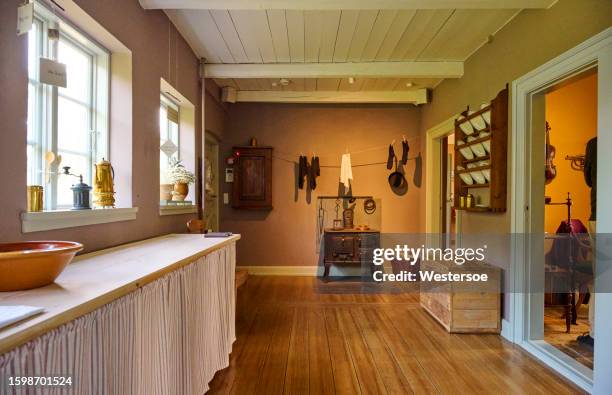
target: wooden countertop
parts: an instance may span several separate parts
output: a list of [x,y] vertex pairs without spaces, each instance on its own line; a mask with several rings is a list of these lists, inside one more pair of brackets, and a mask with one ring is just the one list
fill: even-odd
[[27,305],[43,307],[46,312],[7,327],[0,329],[0,355],[13,349],[51,330],[99,308],[169,273],[190,263],[194,260],[240,239],[240,234],[225,238],[206,238],[198,234],[171,234],[78,256],[57,279],[55,283],[45,287],[26,291],[10,292],[0,292],[0,305]]

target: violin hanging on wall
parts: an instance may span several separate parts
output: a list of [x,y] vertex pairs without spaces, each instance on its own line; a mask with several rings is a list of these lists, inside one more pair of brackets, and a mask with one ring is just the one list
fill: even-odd
[[546,154],[545,177],[545,184],[548,184],[553,181],[557,174],[556,167],[553,162],[556,154],[556,150],[554,146],[550,144],[550,132],[551,128],[548,122],[546,122]]

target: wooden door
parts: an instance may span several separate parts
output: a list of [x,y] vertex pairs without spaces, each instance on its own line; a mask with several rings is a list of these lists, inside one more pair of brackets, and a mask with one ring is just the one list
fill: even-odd
[[242,209],[272,209],[272,168],[271,164],[272,158],[272,148],[267,147],[263,148],[257,147],[234,147],[234,154],[235,158],[234,172],[233,195],[232,207]]

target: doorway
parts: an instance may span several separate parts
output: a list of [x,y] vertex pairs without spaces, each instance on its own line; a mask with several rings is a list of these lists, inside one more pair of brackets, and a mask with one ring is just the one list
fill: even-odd
[[[549,157],[547,147],[547,116],[547,95],[557,90],[597,71],[597,120],[598,154],[597,196],[601,201],[612,192],[612,187],[606,180],[606,172],[612,171],[612,157],[602,147],[612,147],[612,115],[608,109],[612,103],[612,29],[608,29],[513,82],[512,87],[512,102],[511,231],[513,235],[510,262],[509,284],[513,289],[510,306],[510,319],[513,326],[507,336],[533,355],[588,392],[606,394],[612,392],[612,378],[609,374],[612,369],[612,333],[606,330],[598,332],[594,345],[594,357],[592,369],[558,348],[554,347],[546,336],[544,321],[546,292],[545,258],[547,250],[546,218],[543,214],[549,210],[548,218],[553,218],[553,205],[547,206],[545,196],[559,193],[547,186]],[[612,317],[608,311],[612,298],[612,294],[605,291],[596,292],[597,305],[593,311],[595,327],[612,328]],[[595,268],[594,287],[603,290],[607,283],[611,264],[609,258],[602,260],[598,250]],[[612,209],[602,204],[597,211],[597,234],[612,232]],[[550,203],[560,203],[563,217],[573,216],[562,196],[551,196]],[[571,151],[585,149],[574,143]],[[558,126],[549,124],[549,137],[551,131]],[[557,159],[566,163],[565,157]],[[573,296],[578,292],[567,292]]]
[[204,218],[206,222],[206,226],[208,230],[215,231],[219,231],[219,179],[218,175],[219,165],[219,144],[218,140],[214,134],[207,130],[205,133],[204,175],[205,173],[204,184]]
[[[461,219],[460,214],[453,209],[453,196],[454,188],[453,184],[454,152],[454,136],[455,120],[458,116],[453,116],[445,121],[426,132],[426,233],[432,236],[427,240],[438,245],[449,246],[457,242],[459,236]],[[437,235],[441,236],[438,241]]]

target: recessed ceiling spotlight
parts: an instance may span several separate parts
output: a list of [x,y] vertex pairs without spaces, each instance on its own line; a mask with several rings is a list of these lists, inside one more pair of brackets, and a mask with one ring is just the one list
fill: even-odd
[[285,78],[281,78],[279,81],[280,85],[285,86],[289,85],[292,82],[289,79]]
[[404,85],[409,88],[414,86],[414,83],[412,82],[408,82]]
[[349,77],[348,79],[348,83],[350,84],[354,84],[355,82],[355,78],[353,77]]

